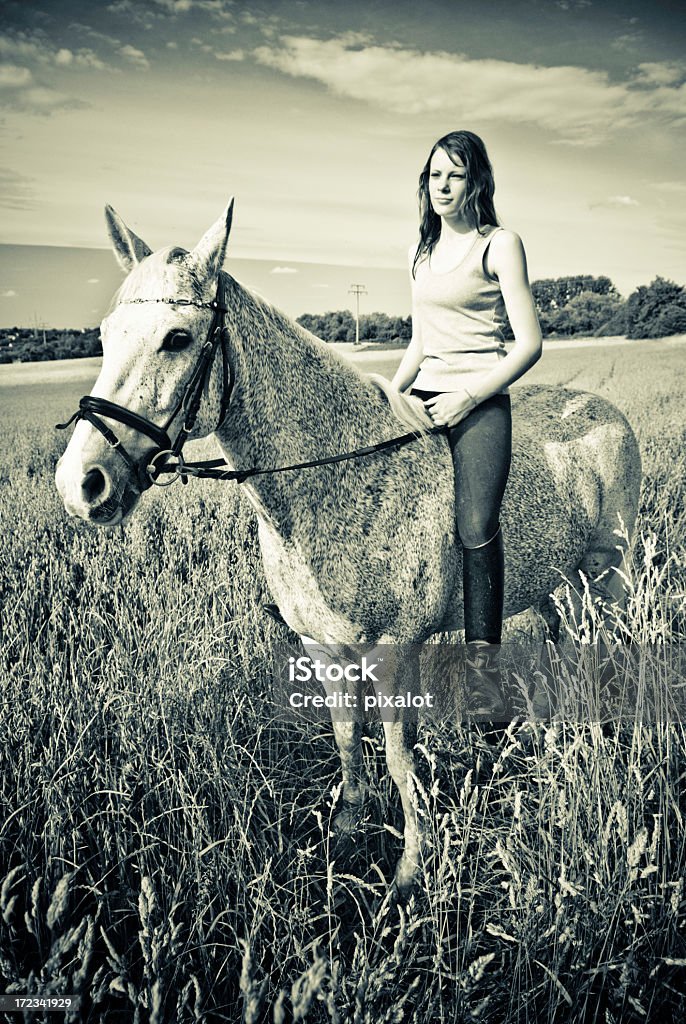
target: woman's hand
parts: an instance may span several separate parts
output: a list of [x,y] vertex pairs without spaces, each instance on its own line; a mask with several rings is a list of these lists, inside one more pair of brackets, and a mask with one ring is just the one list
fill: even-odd
[[473,397],[463,388],[455,392],[442,393],[433,398],[426,401],[425,406],[435,426],[443,426],[452,427],[457,425],[462,420],[476,407],[477,403]]

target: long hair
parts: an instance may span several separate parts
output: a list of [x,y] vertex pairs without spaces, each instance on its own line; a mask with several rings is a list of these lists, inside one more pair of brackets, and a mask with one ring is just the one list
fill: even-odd
[[420,239],[412,265],[412,274],[414,278],[417,264],[424,255],[430,256],[440,236],[441,219],[432,208],[429,193],[430,160],[438,149],[444,150],[451,159],[459,158],[465,166],[466,180],[466,194],[462,209],[466,222],[481,233],[483,227],[499,225],[493,201],[495,186],[492,167],[484,144],[480,137],[469,131],[462,130],[451,132],[436,141],[420,174],[418,193],[420,221]]

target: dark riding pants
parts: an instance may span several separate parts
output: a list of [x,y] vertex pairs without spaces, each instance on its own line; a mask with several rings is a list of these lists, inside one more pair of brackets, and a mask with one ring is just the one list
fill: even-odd
[[[465,639],[468,644],[478,641],[494,644],[501,643],[504,596],[504,552],[499,520],[501,504],[509,473],[511,456],[511,416],[509,395],[496,395],[481,403],[456,426],[448,428],[447,433],[454,463],[457,531],[463,547],[463,584]],[[414,389],[412,393],[425,401],[438,393]]]
[[[484,401],[456,426],[447,428],[447,435],[453,458],[455,473],[456,518],[459,537],[464,547],[470,549],[487,544],[498,532],[500,509],[510,469],[512,434],[510,396],[498,394]],[[439,393],[413,389],[411,393],[425,402]]]

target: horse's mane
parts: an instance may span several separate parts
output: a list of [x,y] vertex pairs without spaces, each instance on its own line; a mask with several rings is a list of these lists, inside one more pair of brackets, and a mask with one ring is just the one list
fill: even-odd
[[[424,433],[433,425],[420,400],[398,392],[380,373],[365,374],[350,361],[339,355],[332,347],[272,305],[263,296],[239,282],[226,272],[221,271],[221,280],[226,297],[236,288],[249,299],[253,308],[252,312],[264,320],[265,330],[269,333],[274,329],[298,338],[325,355],[327,359],[351,370],[360,380],[360,386],[370,382],[385,398],[393,415],[404,429]],[[208,294],[207,282],[200,281],[186,261],[187,251],[178,247],[167,247],[146,258],[126,277],[112,298],[106,316],[110,314],[119,303],[137,299],[179,298],[200,302],[214,298],[214,286]]]
[[353,370],[360,379],[361,384],[365,381],[374,385],[386,400],[392,413],[401,425],[407,429],[424,433],[434,425],[425,410],[423,402],[419,399],[402,393],[393,388],[390,382],[380,374],[375,373],[367,374],[360,370],[351,361],[344,358],[329,345],[272,305],[263,296],[237,281],[229,275],[225,275],[229,281],[238,286],[244,294],[248,293],[256,309],[265,321],[265,329],[270,330],[274,328],[288,331],[320,351],[324,351],[329,359]]

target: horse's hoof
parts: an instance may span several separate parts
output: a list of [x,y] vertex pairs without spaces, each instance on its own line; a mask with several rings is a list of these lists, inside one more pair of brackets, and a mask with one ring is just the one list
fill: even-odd
[[485,721],[475,723],[474,734],[474,738],[477,745],[493,753],[495,749],[501,745],[505,737],[509,723],[503,723],[483,720]]
[[345,802],[342,808],[334,817],[332,821],[332,832],[341,836],[349,836],[358,831],[365,817],[365,807],[363,802],[356,804]]
[[393,902],[403,904],[407,903],[410,898],[418,889],[418,876],[419,870],[418,866],[402,856],[396,868],[395,875],[390,888],[390,894]]

